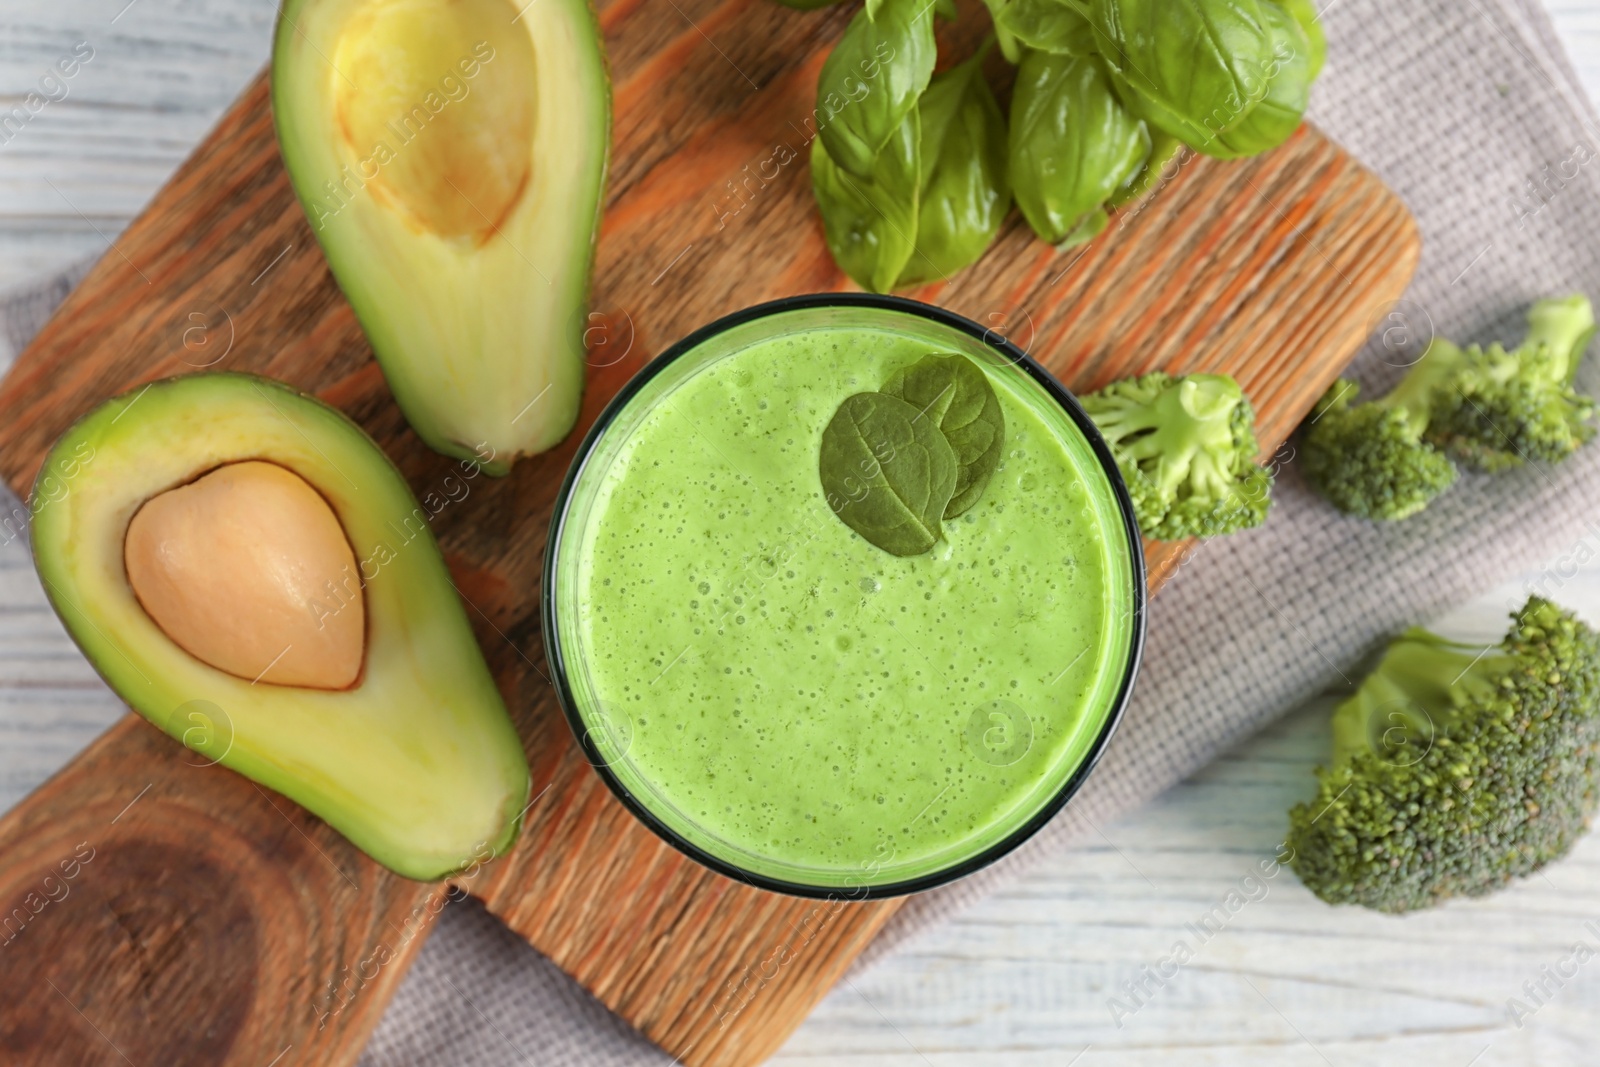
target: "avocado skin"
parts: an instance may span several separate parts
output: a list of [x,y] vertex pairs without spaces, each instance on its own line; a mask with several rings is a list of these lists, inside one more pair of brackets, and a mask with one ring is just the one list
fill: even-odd
[[[208,372],[149,383],[104,403],[68,429],[45,460],[31,495],[33,556],[47,596],[81,651],[120,698],[153,724],[204,757],[198,764],[219,763],[302,804],[382,865],[407,878],[432,881],[477,865],[511,847],[530,790],[525,752],[482,655],[426,517],[402,476],[374,441],[338,410],[280,383],[248,374]],[[143,501],[223,465],[248,459],[272,461],[301,476],[324,496],[339,518],[358,560],[368,619],[363,673],[350,689],[336,691],[256,685],[206,665],[177,646],[140,608],[123,569],[121,548],[128,521]]]
[[326,76],[343,17],[363,7],[365,0],[284,0],[274,35],[271,98],[275,127],[286,171],[336,281],[352,307],[407,421],[431,449],[476,464],[487,474],[505,476],[518,458],[550,450],[567,437],[579,418],[585,374],[589,299],[609,162],[612,114],[611,87],[599,20],[588,0],[551,0],[507,6],[538,48],[536,97],[545,102],[530,146],[536,175],[558,176],[530,193],[476,254],[465,253],[459,243],[417,233],[360,186],[354,198],[330,199],[331,185],[350,190],[349,153],[333,150],[334,118]]

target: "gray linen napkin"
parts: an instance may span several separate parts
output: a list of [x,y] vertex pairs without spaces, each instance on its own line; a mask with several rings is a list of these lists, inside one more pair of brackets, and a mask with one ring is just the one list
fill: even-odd
[[[1273,517],[1263,529],[1204,545],[1152,607],[1147,663],[1125,722],[1096,776],[1062,816],[1006,860],[957,884],[909,900],[858,967],[997,888],[1045,855],[1156,796],[1289,707],[1335,684],[1384,634],[1450,607],[1592,536],[1586,524],[1600,519],[1600,446],[1557,468],[1530,469],[1492,479],[1473,475],[1424,514],[1401,525],[1380,527],[1338,516],[1312,496],[1291,467],[1282,475]],[[1329,66],[1317,90],[1313,118],[1402,194],[1421,222],[1426,244],[1421,270],[1401,312],[1412,326],[1462,340],[1515,339],[1525,305],[1542,296],[1580,289],[1600,298],[1600,128],[1537,0],[1331,1],[1324,14],[1331,41]],[[473,903],[446,911],[363,1056],[363,1065],[534,1063],[588,1067],[668,1063],[669,1059]],[[17,349],[68,287],[59,281],[0,307],[0,337]],[[1367,388],[1383,390],[1401,373],[1395,354],[1373,345],[1358,361],[1356,375]],[[1586,372],[1586,388],[1600,389],[1600,358]]]

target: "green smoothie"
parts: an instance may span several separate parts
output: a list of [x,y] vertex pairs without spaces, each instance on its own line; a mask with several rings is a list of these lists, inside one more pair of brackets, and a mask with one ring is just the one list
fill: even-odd
[[[558,633],[574,698],[620,782],[655,817],[695,846],[746,872],[817,888],[903,883],[956,866],[1002,842],[1048,805],[1095,748],[1127,674],[1133,639],[1134,570],[1129,540],[1108,479],[1076,426],[1039,384],[954,330],[901,313],[855,308],[841,318],[800,312],[787,333],[762,320],[711,341],[648,384],[610,427],[579,478],[558,553]],[[974,353],[998,395],[1006,422],[1003,459],[978,504],[944,525],[944,539],[920,556],[897,558],[863,539],[832,513],[818,478],[819,436],[846,396],[876,389],[896,371],[941,350]]]

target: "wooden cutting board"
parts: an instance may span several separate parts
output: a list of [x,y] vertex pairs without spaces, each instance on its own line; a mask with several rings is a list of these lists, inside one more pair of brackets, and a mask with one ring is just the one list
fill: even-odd
[[[808,192],[807,122],[816,74],[848,11],[795,12],[761,0],[607,0],[600,6],[615,83],[614,147],[595,289],[590,379],[579,430],[557,451],[519,464],[509,479],[462,482],[406,428],[292,196],[275,148],[264,78],[254,84],[31,344],[0,389],[0,475],[25,495],[47,448],[68,423],[113,392],[204,365],[269,374],[316,393],[356,418],[393,456],[419,495],[444,501],[434,526],[529,753],[537,796],[514,854],[459,884],[628,1021],[688,1064],[754,1064],[775,1050],[893,913],[897,903],[813,902],[762,893],[696,867],[635,823],[578,754],[549,687],[536,609],[550,505],[582,431],[631,374],[676,338],[719,315],[771,297],[849,287],[826,253]],[[0,1043],[8,1063],[330,1065],[353,1063],[446,899],[446,889],[395,878],[293,804],[193,755],[131,713],[0,823]],[[1256,401],[1265,452],[1275,449],[1400,295],[1419,258],[1415,225],[1393,194],[1313,129],[1274,152],[1236,164],[1197,160],[1088,248],[1058,254],[1013,223],[978,267],[920,293],[1009,335],[1075,389],[1155,368],[1233,372]],[[1180,563],[1183,546],[1146,545],[1153,586]],[[961,32],[947,28],[949,53],[966,54]]]

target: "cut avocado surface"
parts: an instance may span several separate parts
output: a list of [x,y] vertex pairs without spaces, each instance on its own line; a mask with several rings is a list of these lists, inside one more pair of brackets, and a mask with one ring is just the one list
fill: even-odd
[[339,285],[355,310],[401,408],[415,431],[436,451],[465,459],[491,457],[484,469],[503,474],[518,456],[547,450],[567,435],[577,418],[583,384],[586,304],[609,145],[610,95],[598,25],[586,0],[542,0],[522,6],[507,0],[286,0],[278,20],[272,66],[272,102],[279,141],[289,176]]
[[[47,595],[83,652],[116,692],[141,715],[203,756],[282,793],[318,815],[379,862],[408,878],[436,879],[503,852],[513,840],[530,785],[525,756],[431,532],[427,514],[380,448],[340,412],[278,383],[243,374],[209,373],[157,382],[109,401],[68,430],[46,459],[35,493],[32,545]],[[214,616],[213,628],[252,626],[251,598],[300,597],[308,565],[321,596],[306,599],[303,618],[278,619],[292,641],[330,629],[329,619],[363,619],[364,639],[353,683],[346,683],[348,665],[332,667],[335,688],[274,682],[275,661],[248,678],[264,651],[220,667],[170,620],[230,603]],[[218,515],[258,532],[259,579],[224,580],[204,568],[207,551],[230,551]],[[327,530],[305,529],[322,508],[335,516],[358,573],[327,581],[300,545],[329,541]],[[218,587],[161,592],[158,581],[199,574]],[[142,547],[128,536],[136,517],[153,532]],[[275,529],[260,517],[270,514],[295,522],[292,529]],[[288,494],[265,502],[238,498],[251,492]],[[148,575],[136,594],[129,567]],[[302,681],[325,669],[312,662]]]

